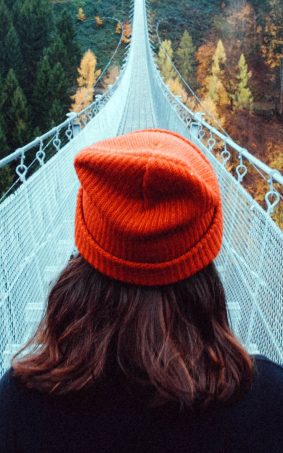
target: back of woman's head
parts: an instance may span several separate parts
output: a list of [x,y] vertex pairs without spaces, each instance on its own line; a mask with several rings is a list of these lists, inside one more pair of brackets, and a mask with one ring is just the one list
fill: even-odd
[[26,384],[49,392],[66,393],[87,387],[117,368],[141,385],[149,385],[156,390],[155,403],[174,399],[189,406],[217,401],[228,402],[240,396],[251,382],[252,361],[231,332],[228,323],[224,291],[213,262],[221,248],[223,223],[220,192],[215,174],[210,164],[198,149],[185,138],[171,132],[162,130],[148,130],[106,140],[84,150],[76,156],[75,167],[81,183],[78,196],[75,224],[75,242],[80,254],[70,261],[50,292],[46,314],[34,338],[29,345],[36,347],[26,357],[14,359],[13,368]]
[[165,286],[140,286],[119,282],[102,275],[79,255],[70,261],[50,292],[47,310],[36,334],[29,346],[35,346],[28,355],[14,361],[14,370],[28,386],[55,393],[66,393],[87,387],[118,367],[126,375],[142,385],[150,385],[156,388],[156,401],[176,400],[189,406],[217,401],[229,402],[240,397],[250,383],[252,366],[251,359],[231,332],[228,322],[224,290],[214,264],[208,266],[190,278]]

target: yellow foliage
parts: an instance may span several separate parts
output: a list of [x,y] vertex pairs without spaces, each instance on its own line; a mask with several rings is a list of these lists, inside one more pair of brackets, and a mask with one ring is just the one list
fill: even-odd
[[79,111],[83,108],[90,104],[93,100],[94,94],[94,85],[102,70],[96,70],[96,65],[97,61],[94,53],[89,49],[83,56],[81,60],[80,66],[78,69],[79,76],[77,79],[78,88],[74,96],[70,96],[74,101],[71,107],[71,111]]
[[97,62],[95,54],[94,54],[90,49],[86,51],[81,60],[80,66],[78,69],[79,76],[77,80],[79,88],[80,87],[93,87],[94,84],[97,78],[100,74],[102,70],[95,70]]
[[122,43],[126,44],[130,42],[130,38],[132,34],[132,28],[130,23],[129,22],[125,22],[123,28]]
[[205,80],[205,79],[208,75],[211,69],[211,62],[215,49],[213,43],[209,42],[206,43],[199,47],[196,53],[196,60],[198,65],[197,68],[197,81],[201,88],[201,92],[203,92],[205,88],[204,84]]
[[76,16],[78,20],[82,21],[86,20],[86,16],[84,12],[83,8],[78,8],[78,11]]
[[116,34],[121,34],[122,31],[121,24],[119,21],[116,26],[115,33]]
[[93,89],[91,88],[83,87],[79,87],[76,92],[74,96],[71,96],[71,98],[74,101],[71,107],[71,111],[75,112],[79,112],[89,105],[93,100]]
[[100,18],[100,16],[95,16],[95,18],[96,26],[99,27],[103,25],[104,23],[103,19]]
[[181,103],[182,101],[184,104],[187,100],[188,96],[179,79],[177,78],[173,78],[175,79],[168,79],[166,83],[172,93],[176,96],[180,96]]
[[[201,103],[200,110],[202,112],[204,111],[209,113],[209,115],[206,114],[206,120],[215,127],[215,126],[219,127],[219,125],[224,126],[225,120],[224,116],[220,116],[217,106],[217,104],[208,96],[206,96],[202,101]],[[216,123],[213,119],[217,120],[217,125]]]

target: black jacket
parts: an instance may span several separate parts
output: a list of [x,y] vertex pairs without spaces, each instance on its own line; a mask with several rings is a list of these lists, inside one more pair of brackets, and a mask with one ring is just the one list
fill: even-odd
[[152,409],[148,409],[141,398],[141,392],[135,394],[120,377],[114,376],[99,383],[87,390],[65,396],[50,396],[34,390],[28,390],[8,371],[0,382],[0,453],[125,453],[184,453],[188,452],[207,453],[213,452],[222,453],[226,452],[283,453],[283,368],[258,355],[255,364],[257,370],[252,388],[241,401],[229,407],[215,407],[201,414],[187,410],[180,412],[179,404],[171,403]]

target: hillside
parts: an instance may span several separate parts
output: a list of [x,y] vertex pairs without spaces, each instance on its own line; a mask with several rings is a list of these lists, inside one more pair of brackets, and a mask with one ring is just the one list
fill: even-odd
[[[162,40],[170,40],[173,60],[186,80],[194,89],[201,99],[205,108],[210,111],[234,139],[270,165],[282,170],[283,128],[283,71],[280,79],[280,63],[283,58],[283,3],[279,0],[228,0],[224,1],[214,0],[201,0],[197,2],[190,0],[180,0],[174,3],[164,0],[151,0],[151,19],[153,24],[160,20],[159,32]],[[190,71],[184,74],[187,65],[178,55],[182,37],[186,29],[192,39],[186,54],[190,60]],[[213,64],[218,57],[219,73],[215,74],[216,68]],[[247,96],[247,102],[239,101],[239,96]],[[239,62],[243,54],[242,66],[239,71]],[[217,92],[217,83],[222,89]],[[198,105],[197,110],[203,111],[202,107]],[[181,87],[178,94],[182,94],[183,87]],[[192,105],[188,99],[188,105]],[[217,47],[220,41],[221,46]]]

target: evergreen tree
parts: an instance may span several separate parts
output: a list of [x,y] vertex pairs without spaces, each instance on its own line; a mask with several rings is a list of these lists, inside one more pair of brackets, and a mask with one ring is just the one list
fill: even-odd
[[49,89],[51,84],[49,84],[51,69],[48,57],[45,54],[39,63],[37,73],[36,80],[31,102],[32,108],[33,122],[34,126],[38,127],[40,131],[44,131],[49,120],[49,111],[51,107],[53,96]]
[[45,50],[44,54],[48,56],[49,63],[51,67],[55,66],[59,61],[64,68],[69,65],[68,64],[68,57],[66,48],[58,32],[53,38],[49,47]]
[[58,33],[65,47],[67,54],[67,60],[64,65],[64,69],[66,70],[70,84],[70,88],[74,85],[76,77],[76,69],[79,64],[80,60],[81,53],[80,48],[76,40],[76,32],[73,23],[72,16],[65,10],[60,17],[57,26]]
[[232,98],[233,100],[233,106],[234,110],[239,110],[246,109],[252,112],[253,108],[253,97],[250,89],[248,85],[252,74],[248,69],[248,66],[246,62],[245,55],[241,54],[238,65],[238,69],[237,80],[238,81],[236,91]]
[[22,47],[22,53],[25,63],[25,82],[24,87],[26,94],[30,97],[36,77],[37,66],[42,56],[44,48],[48,46],[53,28],[53,16],[49,0],[24,0],[19,15],[18,20],[17,29]]
[[63,109],[62,106],[61,102],[57,99],[55,99],[52,104],[49,112],[48,119],[49,123],[49,127],[51,128],[57,125],[65,119],[64,117],[66,113],[66,110]]
[[[12,172],[9,166],[5,166],[4,168],[0,168],[0,198],[3,196],[12,184],[13,181]],[[4,158],[8,153],[9,149],[6,138],[6,134],[4,122],[0,115],[0,159]],[[1,92],[2,94],[2,90],[1,88]]]
[[195,47],[193,44],[192,38],[186,29],[183,34],[181,39],[179,48],[177,49],[176,56],[176,60],[178,68],[180,72],[186,81],[194,83],[195,79]]
[[0,0],[0,76],[6,76],[7,73],[9,68],[8,66],[7,57],[8,50],[6,46],[6,38],[12,25],[10,15],[5,3],[4,0]]
[[[52,105],[55,100],[60,104],[60,121],[62,121],[68,110],[70,105],[70,99],[68,95],[68,80],[65,72],[60,62],[58,62],[51,68],[48,86],[48,90],[51,95],[51,99],[53,100]],[[57,113],[59,110],[57,107],[56,109]]]
[[4,94],[3,98],[2,109],[5,113],[5,121],[6,137],[9,148],[13,150],[22,145],[27,141],[29,132],[29,112],[25,95],[20,87],[17,79],[14,70],[10,69],[6,78],[3,89]]
[[7,67],[14,69],[16,75],[19,82],[23,82],[23,70],[22,72],[23,64],[23,60],[21,52],[19,40],[15,27],[11,25],[5,40],[5,46],[7,50],[6,59]]
[[[166,81],[170,79],[173,79],[176,74],[171,62],[170,59],[173,59],[173,51],[170,40],[164,40],[163,42],[162,40],[162,45],[159,50],[157,62],[161,74],[165,80]],[[170,58],[169,60],[168,55]]]

